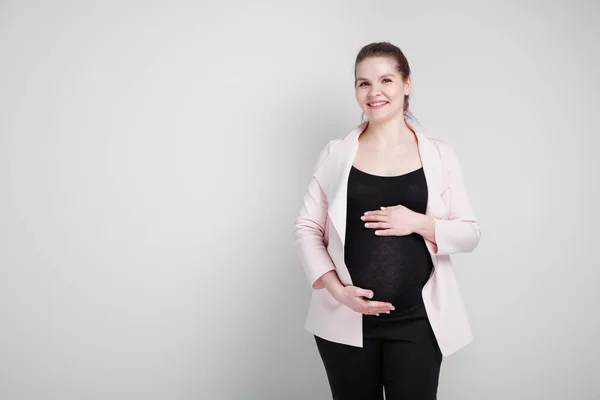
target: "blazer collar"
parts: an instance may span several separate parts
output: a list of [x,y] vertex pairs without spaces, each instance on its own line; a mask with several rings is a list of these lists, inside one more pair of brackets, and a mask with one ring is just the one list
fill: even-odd
[[[342,246],[345,242],[347,190],[349,173],[357,153],[359,143],[358,139],[368,125],[368,121],[358,126],[339,142],[333,145],[330,152],[323,161],[314,174],[325,194],[328,202],[328,215],[341,240]],[[419,128],[409,125],[415,133],[418,143],[418,149],[427,182],[428,196],[426,215],[437,217],[442,215],[445,207],[441,198],[442,188],[442,166],[437,147]]]

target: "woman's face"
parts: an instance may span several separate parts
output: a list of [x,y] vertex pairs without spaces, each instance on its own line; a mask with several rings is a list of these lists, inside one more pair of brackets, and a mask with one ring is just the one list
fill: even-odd
[[355,85],[356,99],[363,112],[369,121],[383,121],[391,119],[399,114],[403,114],[404,96],[410,94],[410,78],[406,83],[402,81],[401,76],[397,69],[395,60],[388,57],[374,57],[365,59],[358,64],[356,71],[356,81]]

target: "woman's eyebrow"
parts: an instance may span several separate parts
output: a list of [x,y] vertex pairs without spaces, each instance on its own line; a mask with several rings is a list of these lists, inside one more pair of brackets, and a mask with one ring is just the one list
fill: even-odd
[[[379,76],[379,79],[381,79],[388,76],[392,76],[392,77],[395,75],[391,74],[385,74],[381,76]],[[368,79],[360,77],[358,77],[356,81],[359,82],[357,81],[364,80],[368,80]]]

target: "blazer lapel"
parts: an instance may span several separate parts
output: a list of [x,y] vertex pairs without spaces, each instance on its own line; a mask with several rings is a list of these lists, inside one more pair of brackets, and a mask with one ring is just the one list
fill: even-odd
[[[421,159],[427,183],[428,193],[428,200],[425,215],[440,219],[446,219],[446,205],[441,196],[446,189],[442,187],[445,180],[443,179],[444,169],[437,145],[430,139],[423,134],[420,130],[414,128],[418,141],[418,146]],[[424,240],[431,255],[433,256],[437,251],[437,246],[428,240]],[[435,266],[437,258],[432,257]]]
[[[345,242],[347,194],[348,179],[350,170],[357,153],[359,143],[358,138],[368,125],[368,121],[359,126],[333,147],[314,175],[326,195],[328,203],[328,216],[339,237],[343,247]],[[411,125],[409,126],[415,131],[418,142],[418,147],[428,187],[428,197],[426,215],[440,218],[444,215],[445,206],[441,198],[442,166],[437,146],[417,128]],[[434,253],[433,245],[426,241],[430,253]]]

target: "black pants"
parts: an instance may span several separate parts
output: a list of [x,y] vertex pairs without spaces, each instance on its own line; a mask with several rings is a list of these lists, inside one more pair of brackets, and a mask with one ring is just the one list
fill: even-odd
[[[315,336],[315,340],[326,371],[332,394],[334,400],[383,400],[383,391],[385,391],[385,400],[435,400],[437,392],[442,355],[428,320],[421,318],[393,328],[394,335],[387,334],[390,330],[385,327],[374,325],[369,330],[369,334],[365,335],[362,348],[333,342]],[[376,316],[368,316],[372,322]]]

